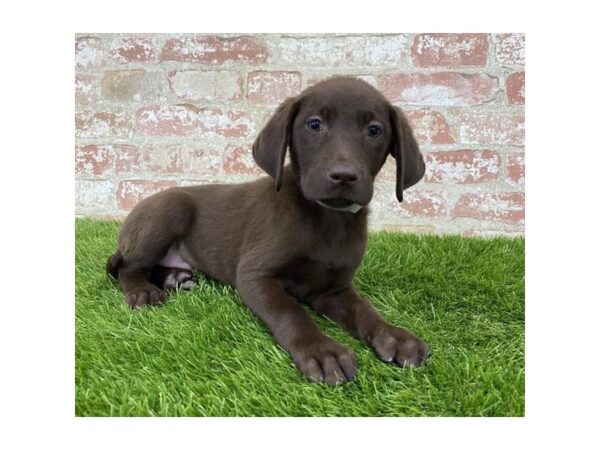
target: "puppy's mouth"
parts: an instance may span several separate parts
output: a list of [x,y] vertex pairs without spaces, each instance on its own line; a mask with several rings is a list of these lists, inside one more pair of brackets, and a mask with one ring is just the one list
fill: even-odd
[[347,212],[356,213],[363,207],[357,203],[347,199],[341,198],[334,198],[336,199],[331,199],[317,200],[316,203],[325,208],[336,211],[341,212]]
[[330,199],[320,200],[319,202],[323,204],[328,207],[337,208],[344,208],[349,206],[356,202],[354,202],[350,200],[342,198],[336,198],[334,199]]

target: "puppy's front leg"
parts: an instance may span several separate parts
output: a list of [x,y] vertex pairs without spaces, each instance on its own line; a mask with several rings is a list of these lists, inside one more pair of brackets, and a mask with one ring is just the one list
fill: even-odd
[[253,272],[246,274],[238,274],[237,289],[243,301],[269,328],[278,344],[288,351],[300,371],[312,380],[334,384],[351,380],[357,375],[357,365],[352,350],[336,342],[322,333],[299,302],[294,298],[287,294],[275,278]]
[[377,312],[369,302],[359,296],[352,287],[337,294],[317,297],[308,301],[315,311],[339,323],[353,335],[365,341],[372,346],[381,359],[387,362],[393,361],[402,366],[409,365],[418,366],[426,361],[428,354],[427,346],[419,339],[407,330],[393,326],[385,321]]

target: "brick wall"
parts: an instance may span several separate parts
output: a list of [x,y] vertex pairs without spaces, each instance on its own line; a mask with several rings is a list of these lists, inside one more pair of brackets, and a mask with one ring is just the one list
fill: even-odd
[[390,157],[377,181],[370,217],[371,228],[471,235],[522,234],[524,230],[524,35],[516,34],[278,35],[77,35],[75,45],[75,135],[76,215],[98,217],[123,217],[143,197],[170,186],[206,183],[217,181],[240,182],[262,175],[250,156],[253,139],[280,101],[319,80],[338,73],[358,76],[379,88],[391,101],[406,110],[429,166],[424,180],[407,191],[402,205],[395,200],[393,161]]

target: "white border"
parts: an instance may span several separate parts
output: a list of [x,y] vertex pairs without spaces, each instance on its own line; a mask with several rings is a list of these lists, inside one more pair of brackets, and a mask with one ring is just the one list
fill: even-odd
[[[335,447],[416,446],[428,448],[523,448],[535,445],[586,448],[596,440],[594,425],[598,402],[596,346],[598,309],[598,248],[596,212],[598,205],[598,82],[595,68],[597,35],[596,16],[584,2],[572,1],[562,10],[547,2],[495,1],[360,2],[312,2],[308,1],[130,2],[106,0],[92,3],[21,2],[3,15],[9,27],[2,30],[3,104],[0,110],[3,133],[3,234],[9,250],[5,255],[2,338],[3,348],[2,381],[5,388],[3,438],[23,449],[41,445],[65,448],[170,448],[188,445],[209,447],[248,446],[261,441],[261,447]],[[526,32],[527,59],[527,419],[74,419],[73,237],[73,35],[77,32]]]

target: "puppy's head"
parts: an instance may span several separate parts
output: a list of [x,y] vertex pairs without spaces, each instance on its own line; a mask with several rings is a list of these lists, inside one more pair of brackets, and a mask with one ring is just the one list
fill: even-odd
[[369,203],[373,194],[373,181],[390,153],[395,159],[397,166],[396,193],[398,200],[402,202],[403,190],[418,182],[424,175],[425,165],[409,123],[400,109],[393,106],[374,88],[361,80],[345,77],[334,77],[308,88],[297,97],[287,99],[277,110],[260,133],[253,146],[253,155],[258,165],[276,180],[276,189],[281,188],[285,153],[290,147],[293,171],[299,176],[302,193],[307,199],[333,209],[346,210],[363,206]]

